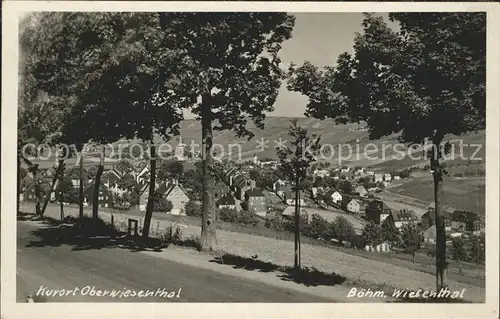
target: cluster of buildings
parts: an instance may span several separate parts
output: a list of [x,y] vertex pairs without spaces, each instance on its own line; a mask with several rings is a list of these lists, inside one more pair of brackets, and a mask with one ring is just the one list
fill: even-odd
[[313,171],[313,176],[322,178],[327,177],[331,177],[335,180],[344,179],[352,181],[364,177],[369,177],[375,183],[383,183],[385,187],[388,187],[392,181],[399,180],[402,178],[397,174],[385,173],[377,173],[358,166],[359,167],[352,168],[348,165],[344,165],[333,169],[320,168]]
[[216,183],[214,195],[218,209],[225,208],[235,209],[238,211],[242,209],[253,212],[254,214],[265,217],[267,213],[267,199],[262,189],[258,188],[255,181],[247,176],[245,172],[237,167],[232,162],[228,161],[224,163],[219,181]]

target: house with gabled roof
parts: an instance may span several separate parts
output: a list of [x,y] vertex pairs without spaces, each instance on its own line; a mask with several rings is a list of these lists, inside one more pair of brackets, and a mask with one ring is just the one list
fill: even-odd
[[220,209],[227,208],[232,209],[236,209],[236,201],[234,197],[228,194],[225,195],[218,200],[217,200],[216,204],[219,210]]
[[165,192],[165,198],[171,202],[173,206],[172,211],[171,209],[170,214],[179,215],[185,215],[185,205],[189,202],[189,198],[184,190],[181,186],[177,181],[173,181],[168,187]]
[[[294,206],[295,204],[296,196],[296,192],[291,190],[284,192],[284,197],[285,201],[288,206]],[[305,205],[304,195],[302,190],[300,191],[299,192],[299,203],[301,206]]]
[[414,222],[415,224],[418,220],[418,218],[413,210],[409,210],[404,209],[400,210],[393,210],[395,209],[391,210],[391,215],[388,217],[397,229],[401,229],[403,225],[408,224]]
[[367,220],[375,222],[377,224],[381,224],[385,219],[391,215],[392,211],[393,210],[382,201],[380,200],[373,200],[366,206],[365,211],[365,216]]
[[248,211],[250,211],[260,216],[266,216],[267,212],[267,199],[261,189],[260,189],[255,188],[250,190],[246,191],[245,198],[245,205]]
[[352,213],[356,213],[356,214],[360,212],[360,203],[354,198],[350,196],[343,196],[343,198],[341,202],[341,207],[345,210]]
[[[421,220],[424,227],[429,227],[435,225],[435,203],[431,202],[428,207],[428,211],[421,216]],[[452,217],[452,213],[456,210],[454,207],[443,205],[441,211],[440,217],[444,220],[445,228],[446,231],[451,231],[452,227],[451,219]]]
[[[110,190],[104,185],[100,185],[99,190],[98,197],[99,207],[112,207],[113,205],[112,194]],[[92,205],[93,200],[95,183],[91,183],[85,190],[84,197],[84,204],[91,205]]]
[[359,185],[356,187],[354,192],[359,195],[359,196],[364,197],[368,194],[368,192],[364,186],[363,185]]
[[480,230],[482,225],[479,215],[471,211],[455,210],[451,215],[451,227],[453,230],[464,231],[469,231],[476,232]]

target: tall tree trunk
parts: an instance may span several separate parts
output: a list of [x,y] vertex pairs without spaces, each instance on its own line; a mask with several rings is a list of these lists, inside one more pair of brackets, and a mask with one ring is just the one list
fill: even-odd
[[48,194],[46,194],[42,209],[41,210],[42,217],[44,213],[50,200],[51,195],[54,191],[55,187],[57,181],[61,179],[61,173],[63,169],[64,165],[64,159],[59,159],[58,161],[58,165],[55,173],[51,182],[51,185]]
[[33,170],[34,180],[35,193],[36,201],[36,215],[41,215],[41,196],[40,181],[38,165],[34,164],[36,165]]
[[213,196],[214,183],[211,169],[213,162],[212,155],[213,132],[212,127],[213,115],[211,109],[211,94],[205,94],[202,98],[201,112],[202,132],[202,157],[203,169],[203,211],[201,235],[201,241],[199,249],[202,251],[214,251],[217,247],[215,216],[215,208]]
[[156,174],[156,148],[153,142],[151,142],[150,147],[150,173],[149,190],[148,199],[145,216],[142,234],[143,238],[148,238],[149,234],[151,221],[154,207],[154,196],[155,192]]
[[104,168],[104,164],[105,148],[103,144],[100,157],[100,161],[96,175],[94,185],[92,200],[92,215],[94,219],[98,219],[99,201],[99,194],[101,178]]
[[20,171],[21,165],[21,159],[18,153],[17,158],[17,185],[16,206],[16,212],[19,212],[20,201],[21,191],[21,178],[20,174],[21,170]]
[[297,175],[296,174],[295,189],[295,223],[294,250],[294,268],[299,270],[300,266],[300,255],[299,248],[300,242],[299,244],[300,230],[300,210],[299,193],[300,195],[299,186],[299,182],[298,169],[296,169]]
[[433,148],[430,160],[433,174],[435,205],[434,209],[435,213],[436,241],[436,286],[437,290],[444,286],[445,278],[444,279],[446,264],[446,241],[445,224],[441,214],[441,208],[442,204],[441,202],[443,194],[443,171],[440,165],[439,160],[441,156],[440,146],[443,136],[438,134],[436,134],[433,140],[434,147]]
[[83,183],[84,179],[83,160],[83,151],[81,151],[79,165],[79,218],[83,220],[84,214],[83,204],[84,198],[84,192]]

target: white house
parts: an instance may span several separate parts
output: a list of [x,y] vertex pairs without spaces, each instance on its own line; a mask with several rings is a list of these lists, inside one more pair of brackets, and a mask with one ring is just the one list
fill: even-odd
[[345,209],[349,212],[355,213],[359,213],[360,211],[360,206],[359,202],[354,199],[351,199],[347,204],[345,207]]
[[166,192],[166,194],[165,198],[171,202],[173,206],[172,211],[171,209],[170,214],[179,215],[185,215],[185,206],[186,204],[189,200],[189,198],[183,190],[177,183],[178,182],[174,182]]
[[374,175],[374,179],[375,183],[380,182],[384,181],[383,180],[383,175],[379,173],[375,174]]
[[329,170],[325,169],[316,169],[317,170],[314,170],[313,174],[315,175],[313,176],[319,177],[323,177],[321,178],[325,177],[330,176],[330,174]]
[[332,202],[337,204],[337,203],[341,202],[343,197],[342,196],[338,191],[336,191],[331,194]]
[[366,174],[369,176],[374,176],[375,173],[372,171],[366,171]]
[[394,175],[393,179],[395,180],[399,180],[402,178],[398,175]]
[[384,174],[384,181],[390,182],[391,180],[392,182],[392,178],[391,174],[386,174],[388,173]]

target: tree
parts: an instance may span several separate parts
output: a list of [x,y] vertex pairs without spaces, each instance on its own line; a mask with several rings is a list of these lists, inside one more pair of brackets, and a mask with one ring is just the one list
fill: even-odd
[[381,233],[381,227],[373,222],[368,223],[370,224],[366,224],[362,232],[362,235],[364,242],[370,245],[375,246],[381,244],[383,241]]
[[351,182],[347,180],[341,180],[338,185],[339,190],[344,193],[347,194],[351,194],[354,192],[354,188]]
[[[40,70],[36,76],[39,85],[51,94],[57,96],[68,96],[74,98],[70,108],[71,120],[68,126],[67,135],[81,144],[91,140],[103,144],[124,138],[128,139],[137,138],[149,145],[151,172],[156,160],[153,137],[156,133],[162,138],[167,140],[178,133],[178,124],[182,117],[180,110],[194,102],[176,95],[170,84],[173,76],[171,66],[177,67],[181,55],[173,52],[171,40],[164,36],[170,32],[163,29],[164,24],[160,22],[160,13],[90,13],[73,12],[71,13],[42,13],[37,16],[45,23],[51,34],[44,34],[48,46],[35,46],[35,49],[43,51],[45,59],[41,61],[35,70]],[[150,174],[150,194],[145,218],[143,236],[148,237],[152,211],[152,202],[155,174]],[[87,128],[82,133],[81,126]],[[98,171],[102,174],[102,164]]]
[[363,22],[363,33],[356,36],[354,46],[354,54],[344,53],[339,55],[336,66],[320,70],[308,62],[299,67],[291,66],[288,86],[290,90],[304,93],[309,99],[307,114],[317,118],[335,118],[338,122],[366,121],[372,139],[400,132],[400,140],[409,144],[430,142],[430,149],[427,153],[433,178],[436,213],[436,283],[437,289],[444,285],[444,271],[446,267],[446,244],[444,220],[441,218],[444,170],[440,161],[450,146],[442,140],[448,134],[458,135],[485,128],[486,18],[486,13],[457,12],[453,13],[390,13],[390,20],[399,23],[400,30],[395,31],[388,27],[382,18],[367,13]]
[[192,102],[188,107],[201,121],[203,177],[203,212],[200,249],[206,251],[215,250],[217,245],[215,217],[215,206],[213,192],[214,179],[211,174],[213,162],[213,131],[233,130],[238,137],[253,137],[252,133],[245,128],[248,117],[262,130],[266,112],[271,111],[279,90],[283,76],[278,55],[282,42],[290,38],[295,18],[287,13],[234,12],[228,13],[165,13],[160,16],[167,40],[167,46],[179,53],[179,62],[172,65],[178,68],[172,72],[178,76],[176,85],[179,95]]
[[452,253],[453,259],[459,263],[461,261],[465,260],[466,256],[466,253],[463,240],[459,237],[457,237],[452,239]]
[[310,235],[316,239],[321,238],[326,240],[330,239],[329,224],[325,219],[318,214],[314,214],[311,216],[310,229]]
[[315,155],[320,148],[320,137],[316,135],[308,136],[307,129],[300,127],[297,120],[293,119],[288,131],[288,135],[292,138],[292,141],[287,143],[293,148],[286,146],[277,148],[277,153],[280,163],[279,170],[291,181],[292,189],[295,193],[295,216],[294,220],[295,228],[295,244],[294,267],[300,269],[300,194],[305,187],[304,183],[307,179],[307,175],[311,165],[316,160]]
[[189,216],[198,217],[202,217],[202,213],[203,214],[201,205],[195,201],[191,200],[187,202],[185,206],[186,215]]
[[400,242],[400,234],[398,230],[390,218],[385,218],[381,225],[381,235],[383,240],[391,244],[391,246],[394,246]]
[[178,161],[164,161],[166,162],[162,162],[158,170],[158,179],[162,181],[166,181],[170,179],[175,179],[180,180],[182,177],[184,173],[184,166],[182,162]]
[[413,258],[413,263],[415,263],[415,253],[420,250],[423,242],[423,236],[418,226],[415,223],[411,222],[403,225],[401,229],[401,240],[405,253],[411,254]]
[[338,240],[340,244],[341,245],[342,245],[344,241],[351,241],[352,239],[356,234],[353,226],[345,217],[341,216],[337,216],[334,221],[331,225],[331,229],[332,237]]
[[478,265],[485,262],[485,239],[484,235],[480,235],[482,236],[473,236],[472,239],[472,244],[470,250],[470,257],[472,261]]

